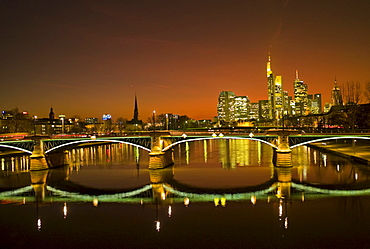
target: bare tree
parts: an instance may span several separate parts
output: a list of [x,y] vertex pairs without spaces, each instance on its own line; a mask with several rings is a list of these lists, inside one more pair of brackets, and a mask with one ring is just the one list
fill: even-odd
[[365,84],[364,94],[366,98],[367,103],[370,103],[370,80],[368,81],[366,81]]
[[343,109],[345,113],[347,127],[345,127],[353,132],[354,132],[356,125],[357,117],[359,109],[359,105],[361,101],[361,97],[362,91],[360,82],[356,81],[356,82],[352,81],[351,82],[347,82],[343,85],[341,89],[343,101],[344,104]]
[[362,91],[360,82],[358,81],[355,82],[353,81],[349,82],[348,82],[342,86],[341,91],[343,100],[345,105],[358,105],[361,101],[361,91]]

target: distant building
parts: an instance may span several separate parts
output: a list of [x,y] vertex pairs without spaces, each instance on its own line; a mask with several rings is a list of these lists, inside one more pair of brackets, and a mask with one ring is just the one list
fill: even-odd
[[259,103],[257,102],[255,102],[250,104],[250,108],[249,115],[248,115],[250,120],[258,120],[259,118]]
[[315,94],[311,95],[313,97],[310,97],[310,113],[314,114],[318,114],[322,113],[322,100],[320,92],[319,94]]
[[290,104],[292,100],[292,96],[289,96],[287,91],[282,92],[284,93],[284,115],[287,116],[291,116],[292,114],[292,108]]
[[331,102],[332,100],[331,104],[334,106],[343,105],[343,103],[341,91],[338,85],[337,84],[336,78],[335,77],[334,86],[332,90],[331,97]]
[[269,118],[269,104],[268,100],[259,100],[258,104],[259,108],[258,115],[259,113],[258,118],[260,120],[268,120]]
[[250,101],[248,96],[236,96],[234,99],[234,119],[237,120],[245,120],[251,118],[249,117],[250,109]]
[[98,124],[99,123],[99,119],[97,118],[91,117],[87,117],[89,118],[85,118],[85,123],[89,125],[90,124]]
[[327,103],[327,101],[324,105],[324,110],[323,111],[324,113],[328,113],[330,110],[332,105],[330,104],[332,103]]
[[0,123],[0,133],[6,133],[25,132],[29,132],[30,129],[31,119],[30,119],[27,111],[20,112],[19,113],[18,108],[16,108],[12,110],[4,110],[1,112]]
[[267,72],[268,94],[269,115],[269,119],[273,120],[278,122],[281,118],[283,113],[283,106],[284,108],[283,101],[283,81],[282,76],[278,75],[275,78],[271,68],[271,60],[270,53],[268,57],[267,68]]
[[296,77],[293,84],[294,84],[294,91],[295,111],[295,115],[301,116],[306,114],[308,106],[308,86],[303,81],[299,80],[298,75],[298,70],[296,70]]
[[234,108],[235,96],[234,92],[228,91],[223,91],[219,94],[218,101],[217,111],[219,119],[219,120],[225,122],[233,122],[235,119],[234,112]]

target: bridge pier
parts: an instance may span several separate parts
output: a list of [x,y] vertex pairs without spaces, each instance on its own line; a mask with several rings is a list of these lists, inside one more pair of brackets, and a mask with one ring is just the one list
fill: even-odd
[[49,171],[45,170],[43,171],[32,171],[30,172],[31,180],[31,186],[32,186],[35,193],[35,196],[37,200],[43,200],[45,196],[46,188],[46,182],[48,175]]
[[277,148],[274,152],[273,162],[276,167],[292,167],[291,155],[291,151],[289,143],[289,135],[297,134],[300,132],[296,130],[284,129],[271,129],[267,131],[268,136],[269,135],[276,135],[278,136],[277,143]]
[[150,170],[150,180],[152,187],[153,199],[155,200],[159,200],[164,201],[166,198],[166,193],[163,184],[169,181],[173,178],[173,172],[171,168],[171,167],[164,169]]
[[30,157],[31,158],[30,167],[30,171],[35,171],[49,169],[44,153],[42,140],[39,138],[35,138],[34,143],[34,148]]
[[163,139],[164,136],[169,136],[171,135],[167,132],[153,132],[149,135],[151,135],[151,151],[149,154],[149,169],[162,169],[173,164],[174,162],[173,157],[173,153],[171,149],[163,152],[162,149],[166,146],[167,146],[169,142],[168,141]]
[[275,168],[275,171],[277,175],[278,185],[276,195],[279,199],[289,199],[291,195],[291,190],[292,172],[292,168],[290,167],[282,167],[280,168]]

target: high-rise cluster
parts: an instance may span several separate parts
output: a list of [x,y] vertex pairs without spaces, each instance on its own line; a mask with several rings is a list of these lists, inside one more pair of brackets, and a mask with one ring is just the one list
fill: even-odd
[[[308,94],[308,85],[298,78],[298,69],[295,73],[295,78],[293,82],[294,92],[294,96],[289,96],[288,92],[283,90],[283,77],[280,75],[274,75],[271,66],[271,57],[269,53],[267,64],[267,85],[268,91],[267,100],[261,100],[252,104],[247,96],[236,96],[232,91],[224,91],[220,93],[218,101],[218,120],[225,123],[245,121],[246,120],[255,120],[268,122],[273,125],[281,125],[284,117],[290,117],[294,116],[298,117],[313,114],[318,114],[322,113],[322,98],[320,93],[312,94]],[[335,84],[333,89],[332,98],[335,99],[332,104],[337,105],[341,100],[339,87]]]

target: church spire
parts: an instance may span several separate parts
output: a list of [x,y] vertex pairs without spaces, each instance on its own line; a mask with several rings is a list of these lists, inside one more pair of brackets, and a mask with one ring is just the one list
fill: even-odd
[[54,120],[55,116],[54,117],[53,107],[50,108],[49,118],[50,120]]
[[136,91],[135,93],[135,97],[134,110],[134,114],[133,121],[138,121],[138,107],[137,100]]

